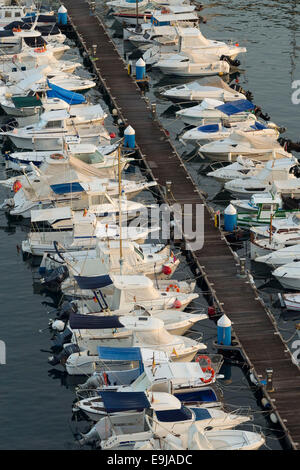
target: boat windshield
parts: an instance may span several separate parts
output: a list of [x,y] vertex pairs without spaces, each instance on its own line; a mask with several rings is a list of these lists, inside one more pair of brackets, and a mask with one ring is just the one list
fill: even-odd
[[97,150],[93,153],[76,153],[74,156],[80,160],[88,164],[103,163],[104,161],[104,157],[102,153]]
[[156,414],[158,421],[165,422],[169,422],[184,421],[191,420],[193,415],[191,410],[183,405],[182,405],[180,409],[169,410],[161,411],[156,411]]

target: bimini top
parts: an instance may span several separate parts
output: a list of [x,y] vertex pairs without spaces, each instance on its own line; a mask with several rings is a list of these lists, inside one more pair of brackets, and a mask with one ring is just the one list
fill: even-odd
[[216,108],[229,116],[232,115],[246,111],[253,110],[255,107],[255,105],[246,99],[242,99],[235,101],[226,103],[216,107]]
[[152,280],[145,276],[141,275],[113,275],[112,278],[114,285],[117,289],[124,290],[130,290],[134,288],[148,288],[153,287],[153,283]]
[[121,412],[133,410],[140,410],[149,409],[151,406],[146,394],[143,392],[121,392],[101,391],[101,396],[105,407],[107,412],[110,413]]
[[85,314],[71,313],[69,321],[71,329],[102,329],[119,328],[123,328],[124,326],[119,320],[119,316],[115,315],[111,315],[101,316]]
[[112,280],[110,276],[108,275],[104,275],[100,276],[74,276],[75,279],[80,289],[89,289],[93,290],[108,286],[108,285],[112,284]]

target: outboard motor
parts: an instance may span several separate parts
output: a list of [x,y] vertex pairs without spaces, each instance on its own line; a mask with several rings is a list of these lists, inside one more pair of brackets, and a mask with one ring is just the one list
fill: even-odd
[[77,391],[96,389],[103,386],[104,385],[104,381],[102,376],[103,375],[97,372],[94,372],[92,376],[87,379],[87,381],[82,384],[79,384],[76,388]]
[[69,328],[65,328],[64,331],[56,334],[52,337],[53,344],[51,348],[52,351],[57,353],[63,349],[64,344],[70,343],[72,339],[72,332]]
[[73,313],[77,313],[78,311],[78,307],[76,303],[77,302],[64,301],[59,309],[56,310],[56,318],[60,320],[64,321],[68,320],[72,312]]
[[0,129],[1,132],[6,132],[10,131],[14,128],[16,128],[18,127],[18,123],[16,119],[14,118],[12,118],[6,123],[1,126]]
[[299,152],[300,152],[300,142],[293,142],[289,139],[288,139],[281,137],[278,140],[279,144],[288,152],[294,151]]
[[71,344],[67,346],[60,353],[49,357],[48,360],[49,364],[53,366],[58,365],[60,362],[63,366],[65,364],[69,356],[75,353],[81,352],[80,351],[80,347],[76,344]]
[[41,283],[49,288],[57,290],[59,289],[62,282],[69,276],[69,272],[67,266],[63,265],[62,265],[52,271],[51,273],[41,280]]
[[256,106],[254,110],[254,113],[256,117],[260,117],[262,119],[267,122],[270,120],[270,116],[266,113],[265,114],[263,113],[261,108],[257,106]]
[[223,55],[220,57],[220,61],[225,61],[230,65],[234,67],[236,67],[240,66],[240,61],[238,59],[232,60],[229,56]]
[[252,92],[248,90],[249,91],[244,90],[242,86],[237,83],[234,83],[230,85],[229,84],[230,88],[231,88],[239,93],[244,94],[247,99],[247,100],[251,101],[253,100],[253,96]]

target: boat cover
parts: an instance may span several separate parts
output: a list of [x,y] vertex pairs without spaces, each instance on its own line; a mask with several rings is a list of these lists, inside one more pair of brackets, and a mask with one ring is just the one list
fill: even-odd
[[116,315],[102,316],[81,314],[75,313],[71,313],[69,321],[71,329],[103,329],[118,328],[122,328],[125,326],[119,321],[119,317]]
[[8,30],[4,30],[0,31],[0,38],[5,37],[14,37],[14,33],[12,31]]
[[221,111],[230,116],[231,115],[242,112],[252,110],[255,108],[255,105],[249,101],[245,99],[235,101],[227,103],[217,107],[215,108]]
[[119,412],[134,410],[142,410],[147,409],[151,407],[149,400],[144,392],[121,392],[101,391],[101,395],[105,408],[108,413]]
[[16,108],[35,107],[42,106],[42,102],[39,97],[35,95],[36,96],[14,96],[13,95],[12,100]]
[[21,27],[19,28],[29,30],[31,25],[28,25],[22,21],[21,20],[17,21],[17,20],[10,23],[9,24],[4,26],[3,29],[8,31],[9,30],[13,30],[11,29]]
[[67,183],[55,184],[50,186],[52,190],[55,194],[63,194],[77,192],[82,192],[85,190],[79,182],[70,182],[72,183]]
[[210,125],[206,125],[198,127],[197,130],[206,133],[214,133],[219,131],[219,125],[217,124],[212,124]]
[[209,387],[210,388],[205,388],[202,390],[193,391],[182,393],[176,393],[174,394],[176,398],[183,402],[193,402],[197,401],[206,402],[215,402],[217,401],[217,397],[213,389]]
[[45,46],[47,43],[43,37],[41,36],[36,36],[32,37],[25,37],[23,38],[27,46],[32,47],[36,48]]
[[249,126],[255,130],[262,130],[267,129],[267,127],[258,121],[256,121],[253,125]]
[[100,359],[105,360],[115,360],[136,361],[142,361],[142,356],[140,347],[110,347],[98,346],[98,355]]
[[47,91],[47,97],[50,98],[57,98],[61,99],[69,104],[79,104],[87,102],[83,95],[70,91],[58,86],[51,83],[47,79],[47,83],[50,89],[50,90]]
[[90,289],[92,290],[101,288],[109,285],[113,283],[109,275],[103,275],[101,276],[74,276],[75,279],[80,289]]
[[158,421],[163,422],[174,422],[191,420],[192,416],[191,411],[187,408],[182,405],[183,406],[179,409],[175,409],[160,411],[156,411],[156,414]]

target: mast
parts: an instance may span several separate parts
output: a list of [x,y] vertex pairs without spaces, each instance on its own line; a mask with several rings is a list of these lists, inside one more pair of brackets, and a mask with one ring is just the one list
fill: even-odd
[[122,197],[121,176],[121,145],[119,145],[118,150],[118,179],[119,199],[119,227],[120,241],[119,239],[120,245],[119,244],[120,249],[120,275],[122,275],[123,258],[122,241]]

